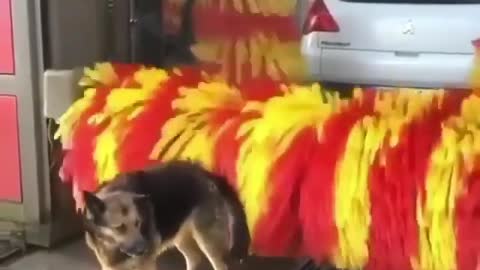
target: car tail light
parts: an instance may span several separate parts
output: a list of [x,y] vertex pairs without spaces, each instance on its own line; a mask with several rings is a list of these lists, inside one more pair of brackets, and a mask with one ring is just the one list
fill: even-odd
[[337,23],[333,17],[325,4],[324,0],[313,0],[311,7],[307,15],[303,30],[304,34],[307,34],[313,32],[338,32],[339,28]]
[[472,43],[475,48],[479,48],[480,50],[480,39],[475,39],[477,40],[473,40]]

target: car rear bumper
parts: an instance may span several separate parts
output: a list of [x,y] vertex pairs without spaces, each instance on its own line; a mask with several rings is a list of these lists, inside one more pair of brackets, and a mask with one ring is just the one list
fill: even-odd
[[420,87],[431,88],[442,87],[446,88],[455,87],[468,87],[470,83],[470,75],[473,64],[473,54],[447,54],[429,53],[417,55],[399,55],[394,52],[380,51],[356,50],[329,48],[322,48],[310,49],[304,47],[302,51],[309,67],[309,76],[311,80],[358,84],[365,85],[379,85],[409,87]]

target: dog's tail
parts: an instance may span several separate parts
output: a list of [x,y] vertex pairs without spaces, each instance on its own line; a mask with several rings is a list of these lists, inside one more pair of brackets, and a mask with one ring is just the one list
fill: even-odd
[[249,254],[250,242],[251,240],[247,223],[246,215],[242,203],[241,203],[236,191],[230,185],[227,180],[221,177],[216,177],[216,185],[222,196],[226,201],[229,212],[228,218],[230,237],[230,254],[232,258],[242,262]]

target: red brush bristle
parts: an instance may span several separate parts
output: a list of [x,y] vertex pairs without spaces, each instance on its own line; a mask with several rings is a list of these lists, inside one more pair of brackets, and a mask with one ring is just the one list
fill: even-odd
[[132,75],[142,67],[142,65],[138,64],[132,64],[116,63],[112,63],[112,67],[113,67],[115,73],[119,79],[119,81],[117,85],[116,86],[122,85],[122,82],[132,77]]
[[242,83],[239,88],[240,88],[243,96],[246,100],[253,101],[265,101],[275,96],[283,95],[279,85],[279,83],[267,77],[261,77],[255,79],[249,80]]
[[210,132],[213,134],[225,124],[230,120],[237,118],[240,114],[242,109],[245,104],[243,101],[232,101],[222,105],[220,108],[214,110],[211,114],[209,121]]
[[300,254],[302,241],[302,227],[299,218],[298,212],[300,197],[300,188],[304,179],[305,169],[309,166],[311,157],[311,151],[316,140],[316,130],[313,128],[306,128],[297,135],[288,149],[274,164],[271,170],[270,177],[270,189],[268,203],[265,209],[265,213],[260,219],[255,229],[255,234],[253,238],[253,248],[260,254],[264,256],[297,256]]
[[371,231],[369,242],[370,259],[366,269],[411,269],[411,259],[418,256],[418,226],[416,218],[416,200],[419,195],[425,198],[425,179],[429,164],[431,154],[441,135],[441,123],[449,117],[458,113],[461,102],[467,93],[459,91],[454,94],[446,94],[443,105],[439,106],[437,99],[420,120],[415,120],[402,131],[399,144],[393,148],[389,148],[387,140],[371,169],[369,186],[372,206],[371,213],[372,218]]
[[73,168],[74,164],[72,159],[71,150],[63,150],[63,155],[62,164],[59,170],[59,175],[61,180],[65,182],[71,182],[73,179]]
[[[455,221],[456,225],[457,263],[457,269],[474,270],[480,269],[480,156],[476,156],[474,161],[473,170],[469,172],[466,168],[462,168],[462,175],[465,180],[465,193],[462,194],[458,200],[456,206],[456,217]],[[465,91],[461,93],[452,92],[450,100],[452,109],[453,111],[458,110],[459,99],[467,97],[469,91]]]
[[93,102],[88,109],[83,112],[76,125],[72,137],[72,147],[64,153],[64,161],[60,173],[62,179],[66,181],[70,180],[75,181],[77,186],[82,190],[94,191],[97,187],[96,165],[93,158],[96,138],[106,126],[106,123],[96,126],[88,124],[90,117],[102,111],[105,105],[106,99],[112,88],[124,84],[123,79],[127,77],[131,77],[133,73],[139,69],[140,65],[120,64],[112,64],[113,69],[119,80],[114,82],[114,85],[110,87],[99,87]]
[[472,172],[466,175],[467,193],[460,197],[457,203],[456,212],[457,240],[457,265],[458,269],[473,270],[478,270],[480,263],[480,167],[477,160],[476,168]]
[[65,176],[71,176],[72,178],[82,190],[94,191],[97,187],[96,165],[94,161],[93,155],[95,147],[95,140],[97,136],[105,128],[106,124],[100,125],[92,125],[88,123],[90,117],[93,115],[102,111],[106,101],[106,98],[112,89],[110,88],[97,89],[97,94],[92,105],[83,113],[79,120],[72,137],[72,148],[67,152],[68,158],[67,158],[71,163],[70,172],[64,170],[69,168],[65,167],[63,172]]
[[389,138],[387,137],[384,143],[384,147],[377,157],[370,171],[370,181],[369,185],[371,206],[371,220],[369,247],[369,253],[372,254],[366,269],[411,269],[411,258],[416,256],[416,248],[418,241],[416,214],[416,186],[415,179],[412,174],[413,169],[409,154],[412,129],[415,125],[410,125],[401,132],[399,143],[393,148],[389,146]]
[[237,174],[236,167],[239,151],[244,138],[237,138],[237,134],[238,130],[243,123],[259,116],[257,113],[243,113],[235,118],[231,124],[220,134],[215,143],[214,150],[214,171],[219,174],[225,177],[233,187],[238,188],[237,181]]
[[372,112],[374,95],[367,95],[363,103],[361,104],[354,102],[348,110],[332,116],[325,124],[323,130],[323,134],[318,143],[315,147],[312,159],[306,173],[306,178],[301,187],[300,194],[300,198],[299,213],[304,237],[303,242],[304,253],[307,254],[318,262],[322,262],[332,258],[334,249],[337,243],[337,230],[334,219],[335,197],[335,178],[337,165],[343,156],[348,136],[355,122],[363,116]]
[[[180,76],[172,73],[170,78],[160,86],[160,88],[152,98],[145,103],[144,110],[134,119],[133,119],[128,127],[129,130],[126,135],[120,146],[118,155],[120,171],[124,172],[129,171],[139,170],[158,161],[149,159],[152,150],[161,137],[161,128],[165,122],[174,116],[174,112],[172,108],[172,101],[178,97],[178,91],[180,87],[192,87],[197,85],[201,80],[201,75],[199,70],[188,69],[184,68]],[[152,126],[157,129],[152,132]]]
[[218,174],[224,176],[229,182],[233,186],[238,189],[237,183],[236,181],[237,177],[236,170],[236,161],[238,157],[238,154],[241,143],[241,140],[236,138],[236,134],[242,122],[238,118],[231,123],[229,127],[224,130],[218,137],[215,144],[214,149],[214,171]]
[[[251,37],[256,35],[260,28],[264,34],[276,34],[281,41],[287,41],[298,40],[301,36],[294,16],[265,15],[261,13],[253,13],[248,9],[240,13],[236,11],[233,7],[228,7],[233,4],[230,2],[225,2],[224,9],[219,9],[219,5],[210,5],[207,7],[199,7],[194,9],[195,33],[201,39],[216,39],[221,38],[222,40]],[[220,21],[223,23],[218,23]]]

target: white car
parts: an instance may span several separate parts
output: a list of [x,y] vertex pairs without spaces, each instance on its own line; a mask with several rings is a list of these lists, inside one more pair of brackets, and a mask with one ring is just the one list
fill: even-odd
[[309,0],[298,0],[297,7],[300,22],[303,27],[302,52],[306,59],[309,67],[309,79],[313,80],[337,83],[350,83],[364,85],[373,85],[429,88],[434,87],[469,87],[474,51],[472,41],[480,38],[480,0]]

